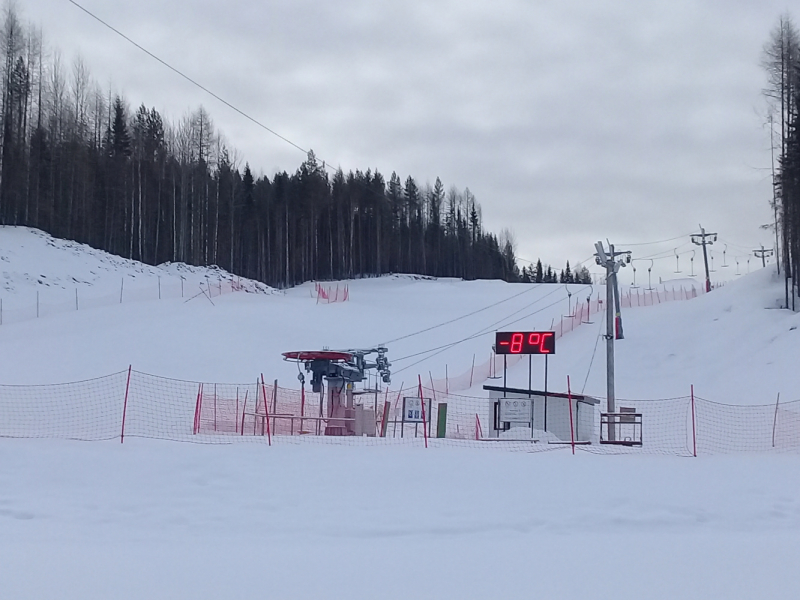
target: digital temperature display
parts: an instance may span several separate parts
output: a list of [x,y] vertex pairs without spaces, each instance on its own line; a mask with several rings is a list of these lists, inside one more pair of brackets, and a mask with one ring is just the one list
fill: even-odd
[[555,332],[551,331],[544,331],[542,332],[496,332],[495,350],[497,354],[555,354]]

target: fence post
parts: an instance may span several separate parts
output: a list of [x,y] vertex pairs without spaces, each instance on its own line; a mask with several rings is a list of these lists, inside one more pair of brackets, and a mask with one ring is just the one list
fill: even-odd
[[572,402],[570,381],[570,377],[567,375],[568,393],[568,401],[570,421],[571,444],[572,448],[572,454],[575,455],[575,445],[574,430],[573,417]]
[[127,404],[131,374],[131,364],[129,367],[127,378],[125,395],[123,409],[121,430],[120,441],[122,444],[124,441],[124,433],[126,414]]
[[243,433],[245,421],[245,416],[247,400],[247,395],[249,390],[246,390],[245,395],[242,414],[241,423],[240,435],[243,436]]
[[39,292],[37,289],[36,296],[36,315],[38,319],[40,315],[39,310]]
[[772,436],[772,447],[775,448],[775,436],[777,420],[779,402],[780,396],[780,391],[777,396],[774,416]]
[[123,300],[124,280],[124,275],[121,279],[121,283],[120,300],[120,304],[122,304]]
[[[303,381],[301,383],[301,410],[300,429],[299,433],[302,435],[304,431],[304,418],[305,396],[305,390]],[[388,393],[388,387],[387,390]]]
[[421,383],[421,375],[418,375],[419,393],[421,403],[423,423],[423,429],[425,448],[429,447],[428,445],[427,422],[424,397],[423,393],[423,389]]
[[472,388],[474,371],[475,358],[475,354],[473,354],[473,358],[470,376],[470,386],[468,387]]
[[200,429],[200,418],[202,407],[202,383],[198,383],[198,392],[196,402],[195,417],[195,421],[193,434],[199,433]]
[[[268,445],[271,446],[271,435],[269,417],[268,403],[266,394],[266,390],[265,385],[263,373],[261,375],[261,384],[264,404],[265,406],[265,416],[267,432],[268,440]],[[277,379],[276,381],[276,388],[277,386]]]
[[76,287],[75,291],[75,295],[76,311],[79,310],[78,297],[78,290]]
[[691,386],[691,402],[692,424],[693,448],[693,456],[695,457],[697,456],[696,443],[696,433],[695,410],[695,401],[693,383]]
[[389,413],[391,405],[391,401],[385,400],[381,425],[380,433],[380,437],[384,438],[386,437],[386,433],[388,418]]

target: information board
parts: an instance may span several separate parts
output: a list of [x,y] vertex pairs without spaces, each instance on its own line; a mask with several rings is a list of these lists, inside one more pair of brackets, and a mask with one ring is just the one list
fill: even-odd
[[499,409],[498,420],[501,423],[530,423],[532,418],[532,411],[533,399],[508,398],[498,398]]
[[[402,421],[405,423],[423,423],[422,400],[418,397],[404,397],[403,402],[403,410]],[[425,398],[425,418],[429,423],[431,420],[431,398]]]

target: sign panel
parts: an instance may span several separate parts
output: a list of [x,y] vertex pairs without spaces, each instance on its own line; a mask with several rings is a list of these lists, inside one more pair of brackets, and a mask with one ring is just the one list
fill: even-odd
[[[406,423],[423,423],[422,404],[422,400],[417,397],[404,397],[403,402],[403,410],[402,421]],[[425,418],[429,423],[431,420],[431,399],[427,398],[425,400]]]
[[555,354],[555,331],[543,331],[535,332],[496,332],[495,352],[499,355],[508,354]]
[[501,423],[524,423],[529,424],[532,419],[532,413],[533,399],[508,398],[498,398],[499,410],[498,421]]

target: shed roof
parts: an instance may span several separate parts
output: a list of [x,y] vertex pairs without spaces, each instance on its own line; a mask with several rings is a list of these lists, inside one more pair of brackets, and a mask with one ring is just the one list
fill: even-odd
[[581,394],[572,393],[570,394],[550,391],[534,390],[488,385],[484,385],[483,390],[492,391],[503,393],[521,394],[525,395],[567,399],[570,397],[580,402],[588,404],[596,405],[600,403],[599,399]]

